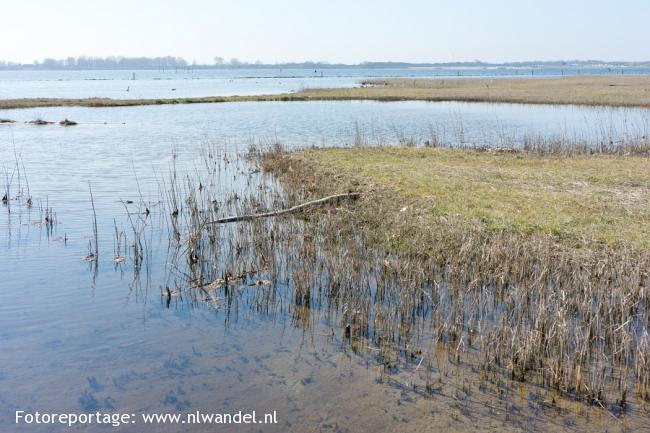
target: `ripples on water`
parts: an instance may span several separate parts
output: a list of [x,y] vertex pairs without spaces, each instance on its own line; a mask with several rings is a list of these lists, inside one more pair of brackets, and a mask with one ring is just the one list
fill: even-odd
[[[648,134],[648,110],[453,103],[299,102],[222,104],[112,108],[53,108],[3,111],[2,116],[18,120],[70,118],[80,123],[76,126],[0,125],[0,163],[3,186],[11,178],[12,198],[22,191],[23,197],[0,208],[0,344],[0,411],[5,419],[13,419],[13,410],[83,411],[112,410],[124,412],[278,410],[279,430],[303,431],[318,426],[325,431],[391,431],[430,428],[486,430],[535,427],[550,430],[584,426],[583,404],[568,405],[558,414],[533,410],[525,387],[506,401],[478,393],[462,401],[445,387],[436,398],[423,398],[409,388],[408,374],[381,383],[372,358],[349,349],[338,329],[316,309],[309,326],[297,321],[288,293],[280,290],[277,299],[261,309],[257,289],[248,289],[220,307],[199,299],[160,296],[167,286],[177,290],[179,267],[170,254],[169,232],[170,191],[172,173],[176,173],[180,196],[192,189],[189,179],[204,178],[211,168],[209,188],[224,213],[235,211],[238,205],[225,203],[235,192],[242,198],[268,182],[239,156],[251,143],[280,141],[288,146],[413,143],[422,144],[435,134],[438,139],[456,145],[490,145],[523,141],[526,136],[561,137],[589,140],[624,140]],[[128,252],[134,239],[131,223],[138,227],[146,252],[139,267],[128,254],[123,264],[114,263],[115,231],[126,233]],[[88,181],[92,186],[98,221],[99,261],[83,261],[93,240],[92,217]],[[607,412],[589,412],[592,420],[617,429],[621,426]],[[56,222],[51,229],[41,223],[45,206],[54,209]],[[27,190],[35,203],[30,209],[24,205]],[[206,155],[218,162],[213,168],[205,167]],[[158,427],[154,431],[178,431],[174,426]]]

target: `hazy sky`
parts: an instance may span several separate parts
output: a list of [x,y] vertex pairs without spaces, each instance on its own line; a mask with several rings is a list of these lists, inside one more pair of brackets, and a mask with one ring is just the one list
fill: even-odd
[[474,60],[497,61],[568,59],[650,60],[650,0],[405,0],[397,1],[375,0],[225,0],[3,0],[0,12],[0,59],[27,62],[46,57],[60,58],[84,55],[160,56],[165,55],[180,56],[192,61],[212,63],[215,56],[269,62],[315,60],[354,63],[366,60],[425,61],[429,62]]

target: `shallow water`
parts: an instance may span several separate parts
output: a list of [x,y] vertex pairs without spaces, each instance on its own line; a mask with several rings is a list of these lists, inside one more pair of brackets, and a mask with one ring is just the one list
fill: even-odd
[[[64,411],[171,412],[256,410],[261,413],[277,409],[279,423],[262,431],[421,431],[429,427],[463,431],[583,429],[589,420],[600,429],[623,430],[627,424],[606,413],[569,403],[548,413],[531,404],[528,388],[515,389],[507,401],[488,391],[462,399],[446,387],[429,399],[408,388],[407,374],[380,383],[374,362],[350,350],[335,327],[315,309],[310,327],[296,323],[282,295],[270,310],[261,309],[251,289],[226,308],[175,297],[167,305],[160,289],[171,284],[168,259],[169,238],[160,193],[167,188],[172,166],[181,176],[204,172],[202,154],[220,155],[225,167],[212,180],[215,199],[254,191],[260,180],[238,156],[250,143],[279,141],[291,147],[326,144],[345,145],[360,141],[384,145],[411,138],[424,142],[434,129],[451,144],[495,144],[530,136],[622,139],[647,133],[649,110],[454,103],[300,102],[221,104],[108,108],[55,108],[3,111],[0,115],[18,120],[74,118],[79,126],[0,125],[0,153],[2,185],[11,177],[10,202],[0,208],[0,425],[1,431],[60,431],[64,429],[6,424],[16,410]],[[129,234],[130,224],[125,208],[132,212],[131,218],[142,222],[149,255],[138,274],[131,259],[120,265],[113,263],[115,226]],[[100,256],[97,263],[84,261],[93,235],[89,182],[97,214]],[[114,431],[179,431],[178,426],[137,427],[124,426]],[[42,224],[41,207],[53,207],[56,223],[51,229]],[[35,199],[32,209],[24,205],[27,193]],[[213,431],[194,426],[181,431]],[[150,216],[135,215],[148,207]],[[232,431],[257,431],[236,426]]]
[[360,144],[376,145],[412,142],[422,144],[434,136],[438,143],[455,146],[483,146],[520,145],[527,139],[560,139],[564,141],[615,142],[647,138],[650,130],[650,109],[624,108],[482,103],[409,101],[387,103],[371,101],[317,102],[256,102],[95,108],[81,107],[61,107],[2,110],[1,116],[21,123],[39,119],[57,122],[67,117],[80,124],[68,130],[57,125],[39,126],[18,124],[0,125],[2,137],[7,143],[16,142],[19,148],[29,149],[35,140],[44,141],[54,149],[69,137],[82,143],[91,143],[93,152],[114,151],[115,142],[127,152],[132,152],[128,159],[149,164],[149,146],[192,145],[207,142],[231,142],[238,146],[256,141],[279,141],[288,146]]
[[577,68],[573,67],[513,68],[358,68],[325,68],[321,69],[273,68],[218,69],[208,70],[201,69],[155,70],[120,70],[0,71],[0,99],[49,97],[54,98],[74,98],[103,97],[124,99],[222,96],[280,93],[315,87],[356,87],[361,80],[368,78],[407,77],[524,77],[584,75],[610,75],[650,73],[649,68],[625,68],[599,67]]

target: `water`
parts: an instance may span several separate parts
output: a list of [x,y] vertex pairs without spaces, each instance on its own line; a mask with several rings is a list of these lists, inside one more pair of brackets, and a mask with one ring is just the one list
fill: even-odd
[[267,94],[297,91],[304,88],[323,87],[356,87],[361,80],[371,78],[400,77],[420,78],[443,77],[553,77],[576,75],[629,75],[650,73],[650,68],[577,67],[511,68],[359,68],[295,69],[291,68],[277,69],[270,68],[232,69],[143,70],[19,71],[0,71],[0,99],[49,97],[54,98],[75,98],[102,97],[126,99],[131,98],[165,98]]
[[[349,349],[336,326],[315,311],[310,328],[295,322],[285,298],[278,299],[271,310],[260,309],[253,290],[245,290],[233,305],[214,306],[175,297],[168,306],[160,289],[171,284],[168,259],[168,229],[159,191],[167,189],[171,167],[175,166],[180,176],[203,172],[202,154],[211,153],[224,159],[224,168],[213,180],[217,201],[236,191],[243,194],[254,190],[260,178],[246,176],[251,167],[236,156],[253,143],[279,141],[290,147],[351,144],[358,140],[372,144],[390,144],[402,140],[427,141],[433,130],[441,140],[460,145],[486,145],[539,136],[619,141],[647,135],[650,110],[562,106],[412,102],[390,103],[368,102],[251,103],[99,108],[61,107],[3,111],[0,116],[18,120],[70,118],[79,122],[77,126],[0,125],[0,163],[3,186],[11,176],[11,198],[0,210],[0,431],[66,431],[58,427],[12,425],[14,410],[63,412],[112,411],[132,413],[255,410],[259,413],[276,410],[280,423],[262,431],[389,431],[421,431],[431,427],[453,430],[537,429],[541,431],[563,430],[567,421],[580,431],[587,421],[616,430],[622,428],[607,412],[589,412],[581,403],[569,404],[558,413],[532,411],[524,388],[507,403],[494,396],[477,393],[461,408],[451,391],[425,399],[403,385],[408,378],[378,384],[375,364]],[[113,262],[115,226],[129,234],[130,224],[125,208],[142,225],[149,256],[139,273],[131,260],[120,265]],[[92,187],[98,222],[100,255],[97,264],[83,260],[93,235],[89,183]],[[114,431],[179,431],[179,425],[151,426],[122,426]],[[42,223],[41,207],[53,207],[57,222],[51,230]],[[24,205],[27,189],[35,202],[31,209]],[[238,426],[223,431],[259,431]],[[205,431],[196,425],[180,431]],[[146,207],[151,215],[136,214]],[[86,431],[105,431],[96,425]]]
[[[68,129],[53,125],[41,127],[21,124],[0,125],[3,140],[27,151],[38,141],[46,149],[72,151],[61,163],[82,165],[88,155],[78,154],[79,150],[91,151],[104,160],[103,152],[110,153],[122,148],[122,155],[138,165],[151,165],[150,145],[167,151],[173,144],[183,148],[208,141],[229,142],[239,146],[257,141],[279,141],[288,146],[339,145],[360,142],[373,145],[390,144],[411,140],[421,144],[435,136],[441,143],[462,146],[491,146],[521,144],[527,138],[560,138],[576,141],[622,141],[647,137],[650,130],[650,110],[639,108],[600,108],[569,106],[414,101],[387,103],[370,101],[324,102],[252,102],[229,104],[205,104],[94,108],[74,107],[39,108],[2,111],[2,117],[21,122],[42,119],[55,122],[67,118],[80,123]],[[65,143],[72,136],[79,144]]]

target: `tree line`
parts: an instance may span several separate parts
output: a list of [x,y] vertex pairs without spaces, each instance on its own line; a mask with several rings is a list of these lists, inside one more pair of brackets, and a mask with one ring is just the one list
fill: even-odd
[[317,69],[340,68],[397,68],[420,67],[548,67],[587,67],[591,66],[640,67],[650,67],[650,61],[632,62],[610,62],[596,60],[526,61],[522,62],[490,63],[477,60],[469,62],[421,63],[395,62],[362,62],[358,64],[347,64],[313,61],[266,64],[259,61],[251,63],[234,58],[227,60],[222,57],[214,57],[212,64],[203,64],[191,63],[180,57],[169,56],[161,57],[124,57],[118,56],[104,57],[83,56],[61,59],[47,58],[29,63],[22,63],[0,60],[0,70],[53,70],[76,69],[82,70],[103,69],[143,69],[164,70],[230,68],[310,68]]

